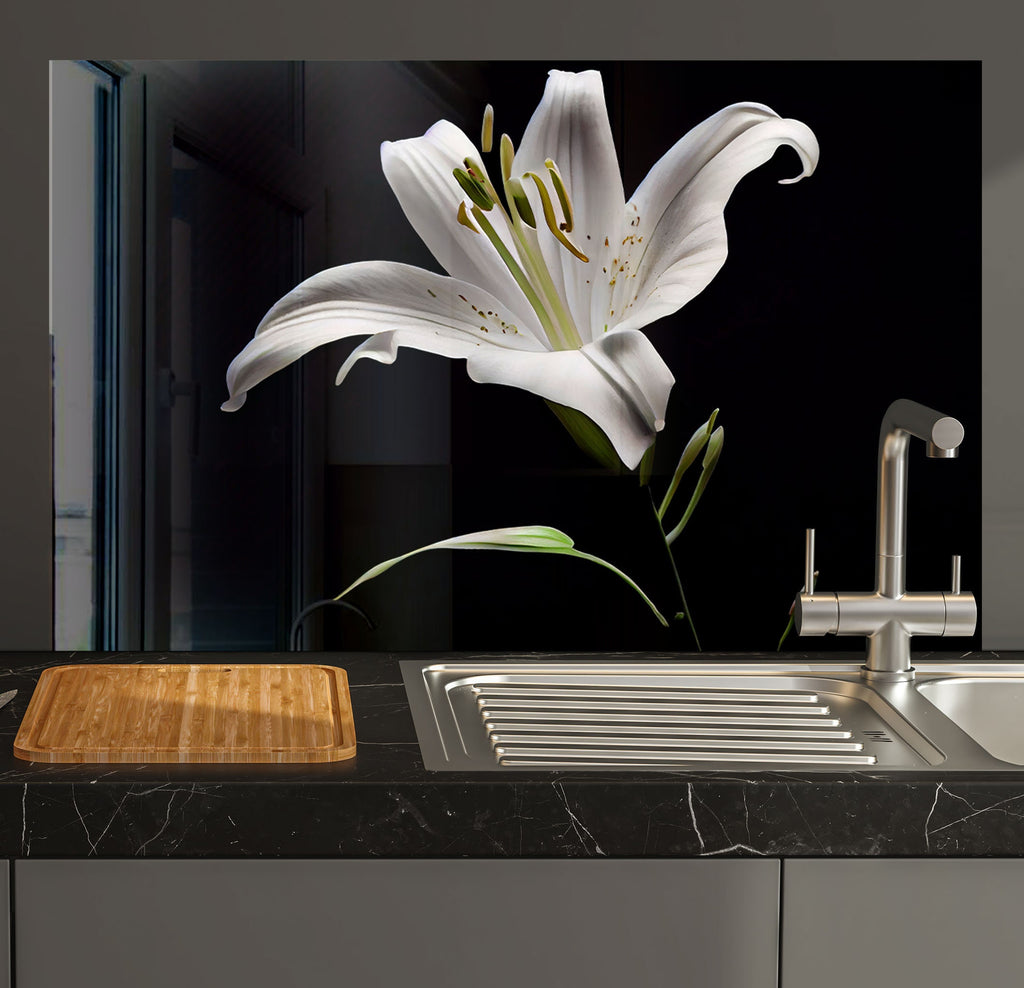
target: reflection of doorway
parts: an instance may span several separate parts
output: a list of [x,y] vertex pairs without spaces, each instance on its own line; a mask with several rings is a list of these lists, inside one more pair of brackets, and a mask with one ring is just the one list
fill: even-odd
[[154,548],[167,583],[166,630],[169,647],[178,650],[226,649],[263,650],[282,646],[282,627],[287,628],[294,543],[291,478],[297,461],[295,445],[295,373],[278,374],[253,399],[244,417],[220,413],[224,372],[236,350],[249,338],[263,311],[300,279],[301,216],[286,203],[248,188],[197,155],[175,145],[172,152],[173,196],[171,229],[170,360],[157,374],[159,415],[166,418],[166,448],[161,442],[158,470],[168,472],[153,506],[169,523],[156,522],[162,538]]
[[[310,200],[302,193],[302,169],[274,169],[283,157],[301,167],[301,74],[292,63],[255,63],[233,67],[232,86],[216,76],[217,64],[147,64],[147,176],[153,190],[146,204],[155,231],[147,241],[146,263],[154,297],[146,317],[143,647],[150,649],[267,651],[286,648],[289,623],[299,608],[312,561],[304,550],[303,521],[307,515],[303,431],[310,424],[302,404],[302,367],[275,375],[249,399],[244,414],[228,415],[218,409],[226,395],[224,374],[231,359],[251,337],[264,312],[303,277],[304,216]],[[238,92],[237,79],[245,79],[245,97]],[[245,145],[231,139],[244,132]]]

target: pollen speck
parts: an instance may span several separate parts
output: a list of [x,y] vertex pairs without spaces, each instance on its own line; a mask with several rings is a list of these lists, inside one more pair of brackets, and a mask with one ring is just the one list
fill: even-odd
[[609,241],[607,237],[606,237],[604,241],[604,246],[609,246]]

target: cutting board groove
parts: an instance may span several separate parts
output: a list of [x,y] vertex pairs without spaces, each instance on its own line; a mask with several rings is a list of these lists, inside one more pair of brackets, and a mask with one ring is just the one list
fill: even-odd
[[48,668],[42,672],[15,740],[14,755],[36,762],[331,762],[353,757],[357,748],[346,671],[338,667],[309,664],[223,664],[118,664],[68,665]]

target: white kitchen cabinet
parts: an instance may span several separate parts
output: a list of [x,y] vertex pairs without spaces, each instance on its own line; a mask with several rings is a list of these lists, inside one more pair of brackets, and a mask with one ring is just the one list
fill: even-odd
[[16,988],[52,988],[63,985],[112,988],[168,988],[238,985],[255,988],[324,984],[363,988],[486,986],[490,988],[775,988],[777,981],[779,860],[451,860],[262,860],[20,860],[15,863]]

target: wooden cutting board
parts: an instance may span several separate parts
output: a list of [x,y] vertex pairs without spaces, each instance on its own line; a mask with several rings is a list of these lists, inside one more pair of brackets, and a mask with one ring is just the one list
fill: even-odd
[[306,664],[116,664],[70,665],[48,668],[42,672],[15,740],[14,755],[36,762],[111,762],[132,763],[177,762],[329,762],[353,757],[357,748],[346,671],[333,666]]

